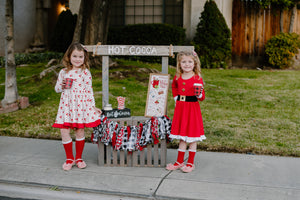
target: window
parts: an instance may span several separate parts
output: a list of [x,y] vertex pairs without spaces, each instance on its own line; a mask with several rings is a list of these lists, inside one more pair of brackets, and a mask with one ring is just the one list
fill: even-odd
[[113,0],[112,4],[111,17],[111,26],[121,26],[131,24],[136,24],[157,23],[166,23],[181,26],[183,25],[183,0],[122,0],[124,1],[117,0]]

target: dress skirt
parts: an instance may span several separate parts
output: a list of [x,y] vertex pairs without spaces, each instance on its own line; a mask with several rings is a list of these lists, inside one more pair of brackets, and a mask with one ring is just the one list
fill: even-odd
[[174,112],[174,116],[172,120],[171,135],[169,136],[173,139],[180,139],[184,141],[189,143],[192,142],[205,140],[206,138],[204,134],[203,122],[200,107],[199,102],[191,102],[177,101],[176,103],[176,107]]

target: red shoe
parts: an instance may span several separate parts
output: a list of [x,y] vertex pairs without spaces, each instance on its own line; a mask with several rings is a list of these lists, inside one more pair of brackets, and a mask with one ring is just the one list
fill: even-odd
[[87,168],[86,167],[87,165],[86,164],[82,159],[77,159],[76,162],[77,167],[81,169]]
[[[70,159],[67,159],[66,161],[62,166],[63,170],[68,171],[75,165],[75,161]],[[73,162],[71,163],[67,163],[68,160],[71,161]]]
[[[166,167],[167,170],[171,171],[179,169],[184,166],[184,163],[181,163],[175,162],[175,164],[169,163]],[[176,164],[178,165],[175,165]]]
[[193,171],[195,168],[194,164],[188,163],[186,164],[188,165],[186,165],[181,168],[182,172],[188,173]]

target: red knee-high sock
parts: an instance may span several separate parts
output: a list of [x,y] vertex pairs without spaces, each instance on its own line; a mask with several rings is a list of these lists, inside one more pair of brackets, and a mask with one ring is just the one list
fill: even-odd
[[196,152],[196,150],[189,150],[189,157],[187,162],[187,166],[193,167],[192,166],[194,163],[194,159]]
[[184,160],[185,150],[178,149],[178,154],[176,163],[174,164],[175,166],[179,164],[178,163],[180,164],[184,162]]
[[73,153],[73,146],[72,139],[66,142],[62,142],[65,150],[66,156],[66,163],[69,164],[73,163],[74,158]]
[[77,159],[81,160],[82,159],[82,155],[85,143],[85,137],[78,139],[76,139],[75,148],[76,146],[76,155],[75,160],[79,160]]

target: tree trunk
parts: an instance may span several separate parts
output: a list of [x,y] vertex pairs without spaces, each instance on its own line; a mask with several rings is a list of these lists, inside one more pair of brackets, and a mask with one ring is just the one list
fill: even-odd
[[2,101],[2,106],[4,107],[8,104],[16,102],[18,99],[18,95],[16,77],[16,69],[14,53],[14,26],[13,28],[14,22],[13,10],[14,6],[14,0],[6,0],[6,16],[5,14],[6,22],[6,28],[7,34],[5,40],[5,55],[6,59],[5,65],[6,69],[5,90],[5,95],[3,100]]
[[294,24],[297,13],[297,3],[295,3],[294,7],[293,7],[290,20],[289,33],[292,33],[294,29]]
[[43,2],[40,0],[36,0],[36,18],[35,16],[36,22],[36,31],[34,36],[34,40],[32,44],[30,44],[34,47],[44,47],[45,45],[44,40],[43,23]]
[[81,35],[83,22],[83,18],[84,6],[85,0],[81,0],[79,11],[77,18],[76,25],[74,32],[73,38],[72,42],[82,42],[81,39]]
[[284,20],[284,16],[283,9],[281,9],[280,12],[280,32],[284,32],[283,28]]
[[111,1],[107,0],[99,0],[95,1],[87,0],[81,0],[80,8],[77,20],[77,22],[74,34],[73,41],[79,41],[84,44],[90,45],[94,45],[100,42],[104,45],[106,43],[109,24],[109,18],[111,3]]

